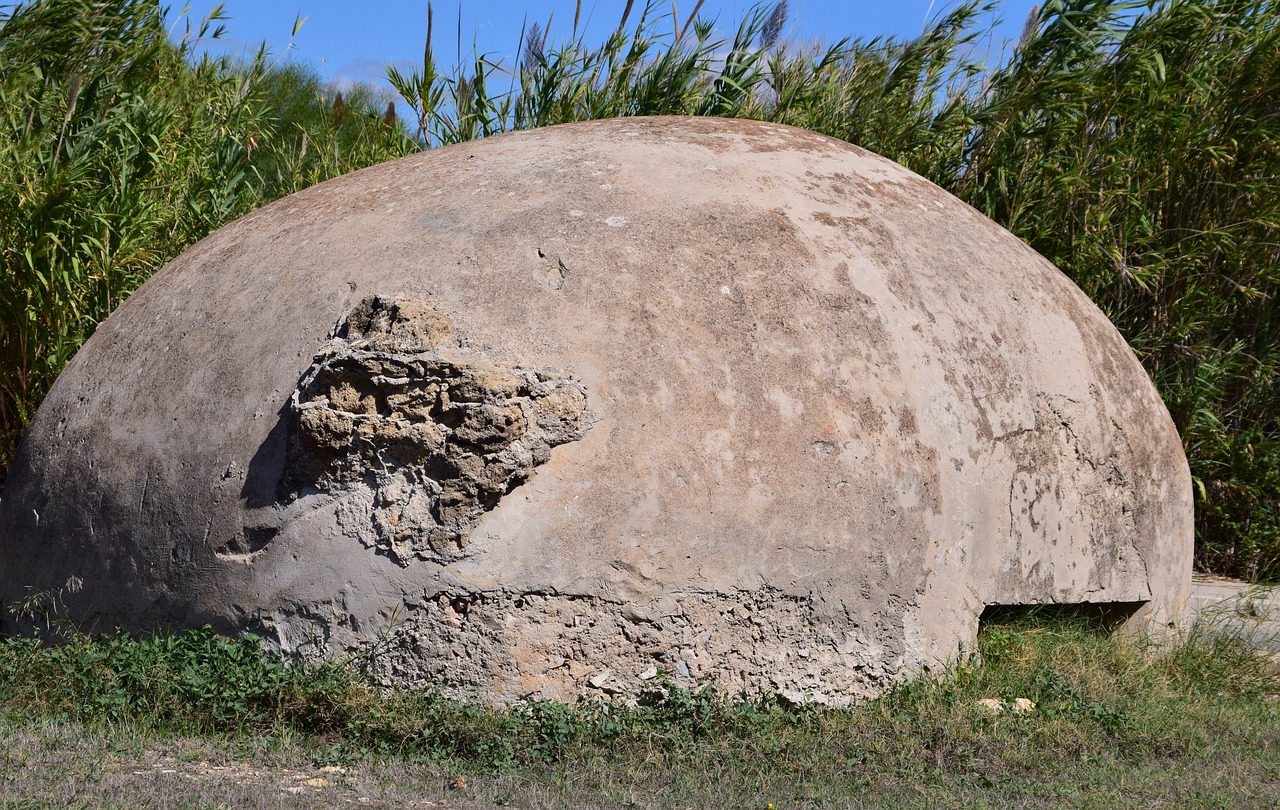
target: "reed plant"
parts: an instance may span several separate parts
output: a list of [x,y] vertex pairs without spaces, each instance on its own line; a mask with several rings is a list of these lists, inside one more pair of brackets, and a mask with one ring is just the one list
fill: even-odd
[[1159,388],[1183,438],[1196,486],[1198,564],[1205,569],[1263,579],[1280,577],[1280,339],[1274,298],[1280,266],[1280,50],[1277,0],[1052,0],[1032,14],[1019,41],[1000,47],[991,34],[998,3],[967,2],[946,8],[916,39],[852,37],[816,44],[791,37],[787,0],[756,6],[737,22],[706,19],[699,1],[685,15],[665,1],[627,2],[618,25],[599,42],[587,39],[578,4],[566,36],[551,21],[527,24],[510,61],[478,50],[457,66],[437,60],[431,12],[421,64],[388,70],[388,81],[412,116],[400,122],[389,99],[368,87],[327,87],[306,66],[259,55],[241,62],[198,54],[193,42],[218,33],[218,13],[188,36],[168,36],[156,4],[139,0],[33,0],[0,17],[0,320],[0,465],[57,372],[99,321],[149,274],[202,235],[256,206],[329,177],[409,152],[526,128],[607,117],[670,114],[745,117],[796,125],[859,144],[921,173],[1013,231],[1075,279],[1125,335]]
[[243,61],[197,53],[197,42],[222,34],[220,10],[192,28],[172,32],[157,4],[138,0],[46,0],[0,12],[0,284],[0,475],[24,425],[66,362],[102,319],[161,265],[212,230],[270,200],[321,180],[416,149],[397,122],[383,120],[388,99],[358,87],[341,103],[306,67],[274,62],[264,50]]

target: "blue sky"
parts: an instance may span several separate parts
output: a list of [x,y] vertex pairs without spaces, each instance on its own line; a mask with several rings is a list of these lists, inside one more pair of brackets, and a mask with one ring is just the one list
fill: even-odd
[[[426,0],[223,0],[224,11],[231,17],[226,38],[210,47],[233,51],[254,50],[264,41],[272,52],[311,63],[330,81],[363,80],[382,84],[386,63],[420,64],[427,20]],[[479,52],[493,56],[493,61],[510,60],[516,52],[523,20],[545,22],[554,13],[550,41],[570,35],[576,4],[570,0],[518,3],[469,0],[463,4],[434,2],[435,54],[448,65],[455,64],[460,25],[463,55],[471,56],[473,39]],[[790,19],[783,36],[797,42],[834,41],[846,36],[874,37],[878,35],[913,36],[919,33],[926,21],[952,5],[944,0],[903,0],[884,2],[817,0],[790,0]],[[998,54],[1018,37],[1032,4],[1030,0],[1002,0],[997,13],[1004,20],[981,45],[985,53]],[[591,42],[599,42],[619,21],[626,0],[583,0],[581,24]],[[728,0],[705,0],[700,16],[717,19],[720,32],[728,37],[753,3]],[[189,0],[190,15],[198,20],[217,4],[210,0]],[[180,36],[184,22],[177,16],[182,0],[172,0],[175,35]],[[682,21],[697,0],[677,0],[676,9]],[[294,21],[300,15],[306,20],[290,45]],[[645,0],[636,0],[630,21],[633,25]],[[670,6],[663,2],[661,9],[670,15]]]

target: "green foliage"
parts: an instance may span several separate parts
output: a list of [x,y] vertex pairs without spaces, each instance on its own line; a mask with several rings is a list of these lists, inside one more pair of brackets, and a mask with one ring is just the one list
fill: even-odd
[[61,644],[44,646],[36,639],[7,639],[0,654],[0,682],[10,694],[10,705],[23,705],[44,715],[69,717],[84,722],[114,723],[129,720],[200,733],[263,731],[291,721],[312,734],[329,730],[334,720],[321,708],[340,700],[351,680],[343,668],[330,664],[309,668],[293,666],[262,654],[259,641],[251,635],[232,640],[205,630],[172,635],[162,634],[137,638],[121,635],[99,640],[77,633]]
[[[10,441],[56,375],[93,327],[156,267],[191,241],[245,208],[245,176],[241,165],[242,133],[255,125],[235,91],[210,63],[191,70],[180,51],[169,44],[159,17],[140,4],[112,6],[86,1],[20,6],[0,28],[0,60],[6,67],[0,85],[0,257],[4,270],[0,278],[0,418]],[[154,98],[146,89],[171,85],[173,92]],[[183,139],[193,146],[182,151],[172,148]],[[192,105],[202,95],[201,112]]]
[[[372,685],[356,663],[292,663],[262,652],[257,638],[224,639],[207,630],[94,639],[72,630],[58,645],[17,638],[0,639],[0,722],[13,726],[72,722],[93,729],[129,728],[159,738],[211,736],[219,748],[251,752],[292,740],[317,764],[414,763],[472,775],[568,773],[624,773],[674,792],[667,805],[691,788],[671,781],[728,778],[731,794],[706,797],[705,804],[740,804],[743,792],[769,791],[780,800],[825,799],[839,806],[868,786],[919,785],[977,780],[988,787],[1030,776],[1036,784],[1079,785],[1080,765],[1105,766],[1136,774],[1193,757],[1229,724],[1231,739],[1252,740],[1239,753],[1254,762],[1254,746],[1280,741],[1274,700],[1280,674],[1275,661],[1219,625],[1165,648],[1151,649],[1071,619],[1035,617],[983,629],[975,654],[939,672],[901,683],[879,698],[841,708],[731,695],[708,688],[689,692],[659,681],[636,703],[531,701],[503,709],[449,699],[432,690],[389,689]],[[1008,710],[1019,697],[1037,704],[1025,715]],[[1006,708],[996,713],[978,703],[993,697]]]
[[194,55],[197,39],[219,34],[217,13],[175,44],[170,41],[158,4],[136,0],[40,0],[0,14],[0,226],[0,470],[4,469],[20,431],[59,372],[100,321],[160,266],[212,230],[270,200],[320,180],[415,150],[394,120],[385,123],[382,109],[390,102],[363,88],[349,90],[344,105],[306,69],[291,65],[273,66],[263,51],[246,63]]
[[255,82],[272,128],[268,136],[260,139],[248,162],[257,180],[256,192],[262,204],[327,179],[416,151],[418,147],[398,121],[392,97],[356,83],[341,91],[325,85],[311,67],[293,61],[271,66]]
[[946,11],[918,39],[843,39],[833,44],[798,44],[786,39],[787,3],[753,6],[736,26],[722,27],[693,13],[682,21],[663,3],[628,4],[616,29],[599,44],[588,43],[575,24],[568,39],[557,41],[549,23],[528,26],[509,69],[478,51],[458,66],[440,65],[433,52],[431,12],[421,65],[388,71],[388,79],[414,114],[406,129],[379,94],[361,86],[336,93],[302,65],[271,63],[264,52],[246,64],[195,56],[194,39],[217,34],[216,17],[175,45],[166,38],[155,5],[141,0],[38,0],[18,7],[0,27],[0,347],[0,470],[25,422],[61,368],[101,319],[156,268],[215,227],[272,199],[335,175],[409,152],[524,128],[618,116],[681,114],[758,118],[809,128],[877,151],[921,173],[1009,228],[1073,277],[1126,336],[1156,383],[1181,433],[1196,485],[1198,564],[1204,569],[1262,579],[1280,576],[1280,391],[1280,324],[1274,303],[1280,264],[1280,115],[1280,9],[1275,0],[1053,0],[1033,17],[1008,60],[979,59],[993,5],[967,2]]

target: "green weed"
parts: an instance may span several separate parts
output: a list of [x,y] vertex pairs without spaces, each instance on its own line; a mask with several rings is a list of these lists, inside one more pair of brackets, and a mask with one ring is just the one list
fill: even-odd
[[[999,805],[1014,795],[1034,806],[1050,806],[1068,796],[1087,797],[1100,806],[1121,796],[1176,797],[1163,774],[1190,772],[1204,802],[1266,794],[1266,779],[1253,786],[1219,785],[1207,760],[1259,774],[1279,773],[1280,715],[1275,702],[1280,682],[1276,661],[1226,637],[1195,636],[1159,649],[1072,620],[1052,619],[984,628],[976,652],[938,673],[903,682],[880,697],[840,709],[661,686],[636,703],[561,703],[538,701],[502,708],[452,701],[431,690],[388,689],[373,685],[351,664],[289,662],[262,652],[256,638],[223,639],[206,630],[164,635],[94,639],[74,633],[57,646],[26,639],[0,639],[0,723],[21,734],[69,722],[91,733],[129,731],[158,741],[207,738],[234,757],[255,760],[288,749],[320,765],[351,768],[424,767],[493,784],[494,798],[530,790],[573,791],[552,804],[627,795],[640,789],[648,804],[741,804],[748,796],[785,805],[862,803],[867,797],[926,805],[956,797]],[[978,703],[985,698],[1034,700],[1035,708],[1024,714],[988,711]],[[1126,790],[1109,794],[1108,780],[1119,778]]]

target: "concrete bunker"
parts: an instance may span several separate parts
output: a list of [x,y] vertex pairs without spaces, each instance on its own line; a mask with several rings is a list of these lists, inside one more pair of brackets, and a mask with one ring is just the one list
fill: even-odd
[[1172,622],[1188,589],[1192,533],[1190,479],[1177,435],[1158,396],[1119,333],[1071,282],[1011,235],[925,180],[857,147],[791,128],[757,122],[662,118],[603,121],[523,132],[426,153],[336,179],[270,205],[215,233],[165,267],[98,328],[32,420],[0,503],[0,598],[6,605],[77,576],[84,586],[66,598],[71,617],[102,628],[207,625],[229,632],[252,630],[287,652],[323,656],[376,644],[379,677],[495,700],[640,694],[654,678],[832,702],[854,700],[971,647],[982,617],[999,605],[1124,605],[1115,621],[1143,627]]

